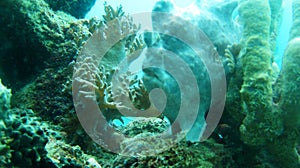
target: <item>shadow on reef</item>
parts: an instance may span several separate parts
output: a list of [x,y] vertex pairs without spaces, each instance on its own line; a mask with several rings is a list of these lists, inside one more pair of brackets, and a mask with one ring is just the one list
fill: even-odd
[[[79,51],[83,41],[88,38],[98,24],[96,20],[78,20],[72,16],[60,11],[52,11],[48,4],[46,2],[37,0],[35,1],[16,1],[12,2],[8,0],[0,1],[1,12],[0,13],[2,26],[1,27],[1,41],[5,41],[0,45],[1,55],[0,53],[1,63],[0,74],[3,79],[3,82],[13,89],[15,91],[32,81],[47,67],[56,67],[60,65],[65,66],[73,59],[78,51]],[[85,14],[88,10],[85,8],[91,8],[94,3],[94,0],[84,5],[80,6],[81,1],[76,2],[71,0],[72,1],[64,1],[66,6],[71,3],[76,6],[76,12],[82,17],[81,11]],[[50,7],[55,7],[54,0]]]
[[49,53],[41,44],[36,42],[37,38],[31,35],[32,28],[28,27],[24,21],[22,21],[23,17],[15,13],[8,15],[12,10],[12,5],[3,1],[0,4],[0,9],[1,21],[2,25],[0,29],[0,39],[2,42],[0,45],[0,60],[1,58],[0,67],[0,75],[6,85],[14,91],[22,87],[28,83],[36,77],[41,71],[45,66],[44,61],[45,57],[49,57]]
[[[262,167],[279,168],[284,167],[299,168],[299,129],[300,81],[299,77],[300,61],[299,53],[300,37],[300,0],[293,0],[293,8],[294,18],[290,41],[285,52],[282,71],[276,73],[273,63],[277,28],[280,23],[282,0],[236,0],[220,2],[197,1],[195,7],[203,11],[202,15],[198,12],[199,17],[193,17],[196,11],[186,11],[183,15],[204,30],[215,46],[224,64],[228,81],[228,90],[225,110],[219,125],[207,142],[193,143],[183,140],[171,148],[155,156],[141,157],[127,157],[111,153],[92,141],[84,131],[79,122],[75,112],[72,97],[72,73],[77,55],[86,41],[95,31],[105,27],[106,23],[114,19],[128,23],[132,22],[124,13],[121,8],[113,9],[110,5],[105,5],[106,15],[101,19],[81,19],[95,1],[79,1],[69,0],[60,5],[56,0],[49,4],[43,0],[1,0],[0,5],[0,19],[4,26],[0,27],[0,38],[3,42],[0,46],[0,74],[2,81],[14,92],[11,98],[11,91],[1,84],[0,89],[0,154],[0,167],[112,167],[227,167]],[[97,86],[99,106],[107,110],[106,116],[108,121],[120,118],[120,114],[115,114],[116,104],[105,98],[110,96],[109,80],[105,82],[106,72],[114,72],[114,64],[110,61],[119,59],[129,53],[146,47],[143,40],[150,46],[156,39],[141,39],[134,35],[121,42],[114,48],[107,53],[105,70],[101,67],[95,67],[99,73]],[[159,133],[166,127],[165,123],[150,119],[132,122],[124,127],[117,127],[118,131],[135,138]],[[131,89],[130,96],[136,107],[143,108],[143,102],[149,106],[148,95],[142,85]],[[171,13],[176,12],[176,5],[169,1],[159,1],[154,8],[157,11],[166,10]],[[139,150],[138,146],[123,143],[123,152],[135,152]],[[242,25],[232,18],[234,11],[238,12]],[[86,2],[81,9],[77,9],[80,2]],[[138,84],[144,84],[139,80],[132,80]],[[154,149],[160,146],[151,144]]]

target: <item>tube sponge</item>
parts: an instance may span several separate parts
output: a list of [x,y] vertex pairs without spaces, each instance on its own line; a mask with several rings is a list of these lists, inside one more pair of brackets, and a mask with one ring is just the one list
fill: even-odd
[[292,6],[293,8],[293,23],[292,28],[290,34],[290,39],[292,39],[296,37],[300,37],[300,30],[299,32],[300,28],[300,0],[293,0]]
[[300,43],[300,0],[294,0],[292,6],[293,4],[293,25],[290,32],[290,40],[285,51],[283,59],[283,64],[279,80],[279,87],[281,91],[281,95],[280,99],[279,106],[282,110],[285,129],[289,130],[300,129],[300,98],[299,100],[300,94],[300,47],[299,49]]
[[300,111],[299,113],[300,105],[300,98],[299,100],[300,94],[300,47],[299,49],[300,43],[300,0],[294,0],[292,6],[293,4],[293,25],[290,34],[290,40],[284,54],[283,61],[283,66],[281,74],[281,89],[282,87],[280,106],[285,114],[284,120],[285,126],[289,129],[300,128]]
[[298,128],[300,125],[300,110],[299,112],[300,106],[300,52],[300,37],[297,37],[290,41],[285,51],[285,54],[283,60],[283,68],[281,73],[282,75],[282,91],[280,105],[281,108],[285,114],[284,121],[286,127],[291,128]]
[[243,84],[240,91],[243,105],[243,113],[246,115],[240,128],[241,136],[242,140],[247,144],[252,145],[262,145],[266,143],[266,141],[276,137],[281,127],[280,123],[278,121],[278,116],[272,110],[272,75],[271,60],[272,58],[269,41],[270,37],[271,13],[268,0],[241,0],[239,10],[242,20],[244,29],[243,34],[242,49],[240,54],[241,58],[243,73]]
[[277,87],[280,92],[279,110],[281,111],[284,128],[283,134],[276,138],[269,148],[271,153],[275,156],[279,163],[280,167],[293,167],[298,168],[300,165],[300,158],[298,153],[296,149],[296,145],[299,145],[300,113],[300,98],[299,100],[300,94],[300,47],[299,49],[300,43],[300,0],[294,0],[293,3],[293,12],[294,16],[293,21],[293,25],[290,34],[290,40],[284,53],[282,71],[281,69],[280,75],[277,81]]
[[297,153],[295,145],[299,142],[300,114],[300,98],[300,70],[300,37],[293,39],[289,42],[284,54],[283,63],[283,67],[278,81],[279,85],[277,86],[281,91],[279,106],[283,117],[282,117],[284,125],[284,131],[282,135],[275,139],[270,148],[270,153],[274,154],[279,163],[280,167],[295,167],[295,168],[300,166],[300,159]]

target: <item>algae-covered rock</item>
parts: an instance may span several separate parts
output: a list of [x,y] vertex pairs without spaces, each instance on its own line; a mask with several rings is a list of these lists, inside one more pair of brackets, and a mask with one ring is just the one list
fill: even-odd
[[201,143],[193,143],[182,141],[168,150],[154,156],[142,157],[133,157],[119,156],[112,162],[107,165],[102,166],[105,167],[123,167],[123,166],[132,168],[137,167],[196,167],[202,168],[225,167],[235,167],[235,163],[231,157],[231,155],[228,150],[224,150],[224,146],[216,143],[212,141],[209,141]]
[[45,149],[47,152],[47,156],[52,162],[56,167],[71,167],[78,168],[82,167],[95,168],[101,168],[100,164],[96,161],[94,157],[91,156],[84,153],[78,145],[74,146],[69,145],[62,141],[58,141],[54,139],[52,139],[46,144]]
[[12,97],[11,103],[12,107],[25,108],[31,109],[35,112],[38,113],[41,118],[50,120],[54,123],[59,123],[62,119],[66,119],[66,115],[70,115],[73,111],[74,113],[71,91],[71,79],[73,67],[71,63],[70,65],[62,69],[58,70],[51,68],[47,69],[40,74],[36,79],[15,93]]
[[27,83],[46,67],[57,67],[67,65],[71,60],[75,58],[77,53],[88,38],[95,30],[100,23],[100,21],[94,18],[89,20],[79,20],[72,16],[62,11],[53,11],[44,0],[19,0],[15,1],[5,0],[1,2],[0,7],[4,12],[0,12],[1,20],[5,25],[0,28],[1,40],[7,42],[0,45],[0,50],[3,50],[0,55],[1,62],[0,73],[5,83],[9,84],[8,86],[16,90]]
[[77,18],[84,18],[86,13],[90,10],[96,1],[96,0],[58,0],[45,0],[53,10],[57,11],[59,10],[68,13]]
[[[123,151],[112,161],[103,165],[105,167],[116,167],[120,166],[131,167],[180,167],[201,167],[205,168],[214,167],[234,167],[234,162],[231,157],[231,152],[224,150],[226,148],[221,144],[219,144],[211,140],[201,143],[193,143],[183,140],[177,143],[175,143],[164,138],[159,138],[159,135],[155,140],[155,135],[158,135],[167,129],[170,125],[169,123],[161,119],[156,118],[142,119],[142,118],[138,120],[129,122],[126,126],[116,128],[125,135],[129,136],[130,138],[123,142],[121,147]],[[150,142],[148,141],[152,136],[153,138]]]

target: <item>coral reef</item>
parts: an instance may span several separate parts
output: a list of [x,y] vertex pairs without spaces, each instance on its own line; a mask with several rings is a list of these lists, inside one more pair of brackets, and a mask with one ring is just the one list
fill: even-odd
[[72,74],[74,63],[69,65],[64,68],[58,69],[60,70],[49,68],[45,69],[36,79],[29,84],[24,87],[14,94],[11,101],[12,107],[25,108],[31,109],[40,115],[44,120],[50,120],[54,123],[58,123],[71,116],[76,112],[73,109],[72,97],[71,92]]
[[48,136],[52,133],[55,137],[57,132],[48,130],[46,123],[42,123],[40,118],[35,116],[32,110],[13,109],[8,111],[9,115],[5,121],[6,129],[5,134],[13,140],[9,144],[9,148],[11,153],[11,157],[9,162],[6,166],[12,165],[15,166],[25,167],[40,166],[47,165],[46,152],[44,148],[48,140]]
[[[105,2],[104,6],[105,14],[102,19],[81,20],[96,0],[69,0],[65,1],[35,0],[1,0],[0,5],[0,19],[3,24],[0,28],[0,69],[0,141],[0,167],[169,167],[285,167],[298,168],[300,164],[299,160],[300,146],[299,134],[300,124],[299,108],[300,84],[299,74],[300,64],[299,50],[300,42],[300,0],[293,0],[293,26],[290,33],[290,40],[284,56],[282,69],[278,73],[273,62],[273,55],[281,13],[282,0],[235,0],[212,2],[208,0],[198,0],[195,5],[184,12],[171,1],[159,1],[153,11],[176,13],[196,25],[205,32],[195,38],[189,34],[196,34],[186,22],[153,16],[153,27],[161,33],[139,34],[139,26],[133,24],[132,19],[126,15],[121,6],[114,9]],[[186,132],[178,135],[179,142],[169,141],[160,135],[174,134],[169,128],[179,113],[173,112],[179,108],[182,95],[178,94],[179,86],[170,74],[153,68],[143,69],[143,76],[128,73],[118,78],[118,83],[113,83],[113,74],[123,74],[117,66],[125,57],[130,64],[141,49],[153,47],[172,51],[183,59],[194,72],[200,87],[201,99],[204,103],[199,109],[203,112],[196,119],[198,126],[207,115],[206,111],[211,101],[209,95],[212,89],[207,83],[209,79],[201,61],[195,58],[195,52],[178,39],[163,35],[165,27],[172,24],[175,28],[173,32],[185,34],[192,44],[198,44],[210,51],[205,53],[213,56],[211,61],[223,62],[225,69],[228,88],[225,112],[219,125],[208,140],[201,143],[182,140]],[[109,152],[86,135],[76,115],[72,99],[72,81],[74,86],[88,92],[81,92],[75,95],[96,100],[95,108],[100,108],[106,121],[96,129],[113,129],[117,133],[124,135],[127,139],[120,142],[120,155]],[[165,91],[168,97],[166,104],[170,108],[162,113],[155,106],[148,91],[157,86]],[[142,118],[125,123],[119,109],[135,115],[148,109],[157,116],[153,118]],[[158,59],[152,55],[162,56],[161,52],[148,50],[145,54],[144,64]],[[89,122],[95,125],[98,115],[90,115],[88,107],[82,115],[88,116]],[[110,48],[103,56],[100,64],[98,49]],[[103,140],[114,141],[115,135],[105,136]],[[193,97],[188,97],[188,109],[192,109],[190,103]],[[121,121],[119,125],[113,122],[117,119]],[[87,41],[93,33],[92,42]],[[206,36],[211,39],[213,44],[208,42]],[[96,132],[93,127],[87,132]],[[222,59],[215,59],[219,53]],[[13,90],[7,89],[1,82]],[[187,90],[193,94],[196,90]],[[75,103],[75,107],[81,106]],[[163,119],[168,118],[169,122]]]
[[45,149],[47,152],[47,156],[52,162],[56,167],[72,167],[77,168],[82,167],[97,168],[101,168],[100,164],[95,160],[95,158],[84,153],[78,145],[77,146],[73,146],[69,145],[62,141],[58,141],[54,139],[52,139],[45,145]]
[[183,141],[170,149],[165,151],[157,156],[141,157],[137,158],[131,157],[118,156],[109,166],[104,166],[102,167],[110,167],[110,166],[117,167],[151,167],[197,167],[202,168],[225,167],[236,167],[229,151],[224,150],[224,146],[216,143],[212,141],[208,141],[203,143],[194,143]]
[[[10,90],[3,86],[2,85],[3,97],[7,97],[7,99],[3,100],[3,105],[6,105],[1,114],[8,114],[1,119],[0,124],[0,135],[1,133],[0,146],[1,159],[0,166],[3,167],[62,167],[68,166],[73,167],[82,167],[83,165],[89,167],[97,168],[101,167],[97,161],[92,156],[84,154],[84,153],[79,146],[72,146],[66,143],[66,137],[63,137],[64,133],[61,126],[52,125],[52,123],[44,120],[31,110],[25,108],[24,110],[17,108],[10,109]],[[41,115],[45,117],[45,114]]]
[[36,116],[32,110],[23,110],[15,108],[7,111],[9,115],[2,124],[6,127],[1,127],[1,146],[0,151],[2,154],[2,159],[0,165],[4,167],[55,167],[53,166],[62,167],[68,166],[73,167],[80,167],[85,166],[97,168],[101,167],[97,161],[91,156],[87,155],[81,150],[79,146],[72,146],[66,143],[63,137],[62,129],[58,126],[54,126],[50,123],[42,120],[41,118]]
[[128,136],[131,137],[135,136],[139,134],[146,133],[161,133],[167,129],[170,126],[169,123],[164,120],[157,118],[146,118],[135,121],[133,121],[127,124],[126,127],[119,127],[120,130],[123,134]]
[[10,147],[10,143],[14,140],[13,139],[6,135],[7,129],[6,131],[7,128],[4,121],[7,117],[7,112],[10,108],[11,92],[11,90],[7,88],[1,82],[1,78],[0,80],[0,123],[0,136],[1,134],[0,143],[0,151],[1,155],[0,160],[1,158],[0,164],[1,168],[2,166],[10,164],[11,160],[10,159],[12,156]]
[[[30,0],[31,1],[18,1],[16,5],[18,9],[13,8],[14,11],[19,14],[22,19],[27,20],[27,26],[32,29],[30,33],[34,33],[32,37],[36,36],[37,40],[43,45],[52,56],[67,57],[73,57],[86,39],[91,36],[91,35],[99,23],[96,19],[86,20],[78,20],[71,16],[65,13],[58,11],[57,12],[53,11],[49,8],[48,4],[43,1],[39,0],[34,1]],[[31,11],[29,15],[28,11]]]
[[[135,121],[128,123],[125,127],[121,127],[117,128],[123,133],[133,138],[128,141],[124,141],[122,145],[122,154],[113,159],[109,164],[104,164],[103,167],[117,167],[121,166],[130,167],[163,167],[167,166],[182,167],[201,167],[205,168],[210,167],[235,167],[233,159],[231,155],[230,151],[226,151],[224,145],[216,143],[212,140],[202,143],[192,143],[188,141],[183,140],[176,144],[167,141],[159,138],[152,139],[150,143],[142,144],[146,142],[143,138],[148,138],[164,131],[170,126],[166,121],[156,118],[151,118],[149,119],[143,119]],[[143,151],[143,147],[151,147],[156,155],[147,155],[143,152],[150,150]],[[136,151],[139,155],[132,157],[137,154]],[[131,154],[130,158],[127,154]],[[162,151],[161,153],[156,152],[158,151]]]
[[[170,124],[164,120],[157,118],[144,118],[136,121],[132,121],[122,128],[117,128],[121,133],[126,136],[126,140],[122,141],[120,147],[122,156],[139,157],[154,156],[172,148],[175,144],[170,137],[164,137],[164,132],[167,131],[170,126]],[[178,139],[185,136],[179,137],[179,134]]]

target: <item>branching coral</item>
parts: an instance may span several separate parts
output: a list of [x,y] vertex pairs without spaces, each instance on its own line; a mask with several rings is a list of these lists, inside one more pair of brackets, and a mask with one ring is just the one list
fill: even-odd
[[[138,26],[132,24],[132,20],[129,16],[125,16],[120,6],[116,11],[110,6],[106,5],[105,8],[106,15],[103,16],[104,20],[104,24],[88,42],[81,53],[80,53],[74,73],[75,80],[83,84],[81,87],[79,94],[84,94],[84,97],[90,97],[96,100],[100,109],[104,114],[107,120],[121,119],[121,115],[117,110],[124,109],[134,112],[135,107],[142,109],[148,108],[150,103],[149,104],[148,94],[141,81],[136,74],[127,73],[123,74],[120,73],[119,65],[124,59],[133,60],[135,55],[146,46],[141,35],[137,35]],[[113,75],[115,75],[118,81],[113,84]],[[83,88],[88,88],[85,92]],[[123,100],[130,100],[131,102],[125,101]],[[99,48],[94,46],[102,46]],[[116,89],[112,90],[114,86]]]
[[103,15],[104,22],[106,23],[113,20],[117,18],[119,18],[125,15],[124,11],[122,10],[122,6],[118,6],[116,10],[113,9],[112,6],[108,5],[105,1],[104,5],[105,15]]

